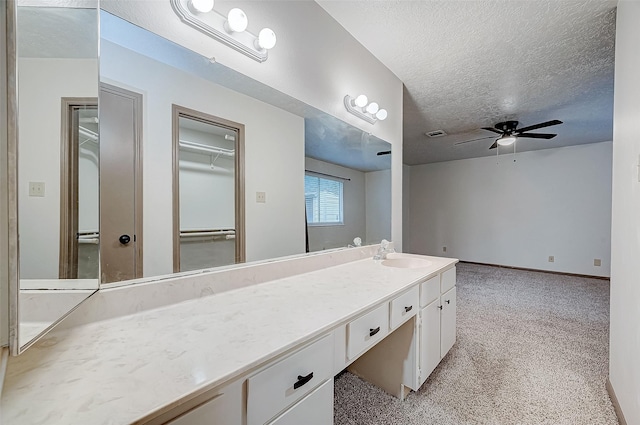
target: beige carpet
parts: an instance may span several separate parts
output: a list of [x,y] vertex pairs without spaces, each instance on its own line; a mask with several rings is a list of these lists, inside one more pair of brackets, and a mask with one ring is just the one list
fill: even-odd
[[481,424],[486,425],[613,425],[618,423],[605,387],[608,368],[609,281],[583,278],[460,263],[458,267],[457,343],[420,389],[401,402],[349,373],[340,374],[335,383],[335,425],[379,425],[424,424],[453,425]]

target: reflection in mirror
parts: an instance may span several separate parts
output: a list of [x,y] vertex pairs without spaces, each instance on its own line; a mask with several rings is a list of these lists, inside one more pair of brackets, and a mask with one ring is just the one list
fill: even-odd
[[18,344],[23,347],[40,335],[98,288],[98,154],[97,91],[98,14],[96,9],[60,7],[32,7],[18,6],[17,13],[18,122],[19,126],[18,163],[19,274],[20,278]]
[[383,239],[391,240],[391,165],[390,144],[373,136],[342,123],[331,123],[326,119],[322,121],[306,120],[305,135],[305,204],[307,227],[307,241],[308,251],[316,251],[347,246],[353,243],[354,238],[359,237],[363,240],[365,245],[379,243]]
[[174,119],[174,152],[177,151],[178,167],[174,164],[174,187],[178,194],[174,193],[174,201],[180,204],[174,206],[174,271],[178,272],[202,269],[244,262],[243,226],[243,198],[242,177],[239,173],[242,168],[242,144],[243,125],[174,105],[173,109]]
[[[390,239],[390,201],[385,201],[383,209],[387,222],[368,226],[365,222],[375,216],[375,212],[367,214],[366,181],[365,175],[388,170],[390,159],[377,156],[377,152],[390,150],[388,144],[310,106],[220,64],[102,10],[101,15],[101,55],[100,68],[102,82],[135,91],[144,97],[143,148],[145,158],[143,219],[145,232],[144,277],[165,276],[175,271],[215,266],[205,248],[188,245],[188,230],[230,230],[227,223],[208,221],[179,223],[176,231],[176,217],[186,214],[181,204],[176,214],[170,188],[173,182],[179,182],[180,204],[183,199],[182,173],[176,178],[172,160],[177,152],[181,160],[190,155],[192,172],[197,165],[199,176],[211,175],[211,155],[200,155],[181,149],[172,151],[173,126],[171,118],[172,104],[244,125],[244,172],[238,174],[245,179],[245,241],[246,261],[252,262],[305,253],[305,224],[304,197],[305,144],[309,144],[306,154],[309,158],[339,164],[336,158],[347,157],[383,161],[386,165],[341,164],[346,168],[350,167],[361,175],[360,212],[357,219],[361,227],[348,238],[341,239],[333,245],[318,243],[319,249],[335,246],[346,247],[356,235],[367,241],[379,242],[383,237]],[[330,142],[336,145],[330,158],[323,156],[322,151]],[[208,263],[189,264],[201,254],[208,256]],[[205,212],[205,201],[194,195],[190,202],[198,202]],[[235,221],[236,245],[242,241]],[[101,131],[105,131],[107,124],[101,117]],[[220,157],[213,164],[215,168],[222,164]],[[390,177],[389,184],[385,194],[390,200]],[[310,138],[310,133],[327,136]],[[231,150],[231,144],[219,146]],[[106,144],[105,136],[101,133],[101,140]],[[193,247],[196,254],[186,252]],[[101,111],[105,107],[101,97]],[[200,198],[209,198],[205,192]],[[101,225],[104,234],[104,216]]]

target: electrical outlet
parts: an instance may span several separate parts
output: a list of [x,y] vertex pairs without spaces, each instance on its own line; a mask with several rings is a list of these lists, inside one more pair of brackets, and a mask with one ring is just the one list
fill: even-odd
[[259,203],[266,203],[266,192],[256,192],[256,202]]
[[548,262],[553,262],[555,261],[554,256],[549,256],[548,258]]
[[445,246],[443,246],[442,250],[443,252],[447,252],[447,247]]
[[600,267],[601,265],[601,259],[594,259],[594,266],[596,266]]
[[29,196],[32,197],[44,197],[45,195],[45,183],[43,182],[29,182]]

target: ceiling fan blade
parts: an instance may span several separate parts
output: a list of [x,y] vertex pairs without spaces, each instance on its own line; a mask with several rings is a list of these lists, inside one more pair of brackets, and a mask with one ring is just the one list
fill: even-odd
[[520,135],[525,132],[541,128],[556,125],[561,124],[564,122],[557,120],[553,120],[549,121],[517,129],[515,133],[518,135]]
[[557,134],[536,133],[524,133],[516,135],[519,138],[530,138],[545,139],[549,139],[554,138]]
[[454,143],[454,146],[468,143],[480,140],[484,140],[489,138],[493,138],[496,136],[486,136],[488,137],[479,138],[465,141],[461,142]]
[[497,148],[498,144],[497,139],[492,146],[491,144],[491,147],[488,149],[493,149]]
[[503,134],[503,131],[501,131],[495,128],[489,127],[483,127],[482,129],[486,130],[491,131],[498,134]]
[[392,154],[391,153],[391,151],[379,151],[381,152],[377,152],[378,157],[379,156]]

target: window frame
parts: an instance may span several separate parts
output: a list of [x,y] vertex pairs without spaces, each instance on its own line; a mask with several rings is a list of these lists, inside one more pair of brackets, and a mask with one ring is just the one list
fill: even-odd
[[[307,226],[312,227],[322,227],[343,226],[345,225],[344,202],[344,182],[339,178],[335,177],[335,178],[311,171],[305,171],[305,217],[307,220]],[[308,220],[308,212],[306,211],[307,201],[306,177],[312,177],[318,179],[318,183],[322,180],[326,180],[338,183],[340,188],[339,201],[339,211],[340,221],[330,222],[312,222]],[[311,216],[316,215],[312,212]]]

